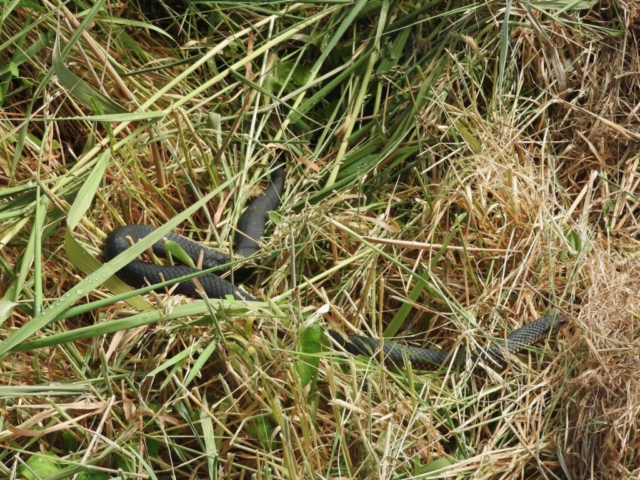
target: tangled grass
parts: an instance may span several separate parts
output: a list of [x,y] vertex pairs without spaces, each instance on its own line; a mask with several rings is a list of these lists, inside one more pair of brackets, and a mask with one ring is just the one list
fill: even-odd
[[[0,476],[12,478],[478,478],[640,478],[639,440],[640,303],[638,226],[639,196],[640,10],[632,0],[528,2],[325,2],[298,3],[78,2],[7,2],[0,12],[0,385]],[[125,222],[163,226],[229,251],[239,214],[278,161],[287,164],[287,187],[260,256],[255,279],[245,287],[265,303],[194,300],[145,290],[134,292],[113,277],[118,263],[105,264],[100,252],[106,232]],[[549,312],[561,312],[570,325],[499,369],[491,365],[427,372],[399,368],[320,347],[319,326],[443,348],[472,348]]]

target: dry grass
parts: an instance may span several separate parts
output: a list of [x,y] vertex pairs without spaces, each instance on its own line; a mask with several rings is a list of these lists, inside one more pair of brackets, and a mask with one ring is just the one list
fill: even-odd
[[[537,11],[534,4],[448,2],[420,7],[407,3],[313,4],[242,5],[227,9],[164,6],[155,25],[133,5],[105,4],[87,26],[79,24],[94,13],[82,4],[7,7],[0,35],[0,186],[0,321],[0,476],[23,478],[24,464],[38,452],[54,452],[59,458],[54,478],[69,478],[88,469],[101,478],[528,478],[640,478],[638,423],[640,416],[640,286],[637,279],[640,182],[639,170],[640,12],[631,0],[616,0],[581,9]],[[287,186],[255,279],[247,288],[257,297],[275,302],[250,306],[145,293],[144,298],[127,296],[117,284],[91,281],[105,233],[123,222],[161,226],[178,217],[180,231],[228,251],[238,217],[277,159],[287,163]],[[325,350],[316,369],[301,370],[300,359],[314,325],[378,336],[393,329],[400,340],[455,349],[484,343],[548,312],[565,314],[571,325],[498,369],[486,367],[430,372],[403,370]],[[82,103],[59,71],[51,77],[56,33],[63,51],[75,32],[83,33],[63,64],[131,112],[163,112],[156,117],[130,118],[98,100]],[[212,192],[216,193],[197,212],[182,213]],[[210,57],[199,66],[198,53]]]

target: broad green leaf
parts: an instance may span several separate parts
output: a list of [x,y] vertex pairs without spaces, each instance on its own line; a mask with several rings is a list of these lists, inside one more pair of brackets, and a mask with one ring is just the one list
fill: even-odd
[[182,263],[192,268],[196,268],[195,264],[189,255],[184,251],[180,245],[173,241],[167,240],[165,243],[165,248],[168,253],[173,257],[174,257]]
[[93,470],[87,469],[77,475],[77,480],[108,480],[109,477],[103,472],[98,470]]
[[418,476],[422,479],[437,478],[449,478],[441,476],[446,472],[446,470],[453,466],[455,462],[446,457],[441,457],[425,465],[417,466],[414,470],[414,475]]
[[26,462],[26,465],[22,465],[19,472],[21,478],[28,480],[37,480],[55,474],[61,470],[59,463],[59,458],[56,454],[49,452],[45,453],[36,453],[29,458]]
[[300,87],[307,84],[311,78],[311,71],[309,67],[303,65],[281,62],[276,65],[275,75],[270,78],[274,89],[280,89],[284,86],[286,86],[290,89]]
[[296,369],[303,387],[308,384],[316,373],[319,360],[319,354],[322,348],[321,344],[323,337],[322,329],[318,323],[314,323],[303,331],[301,335],[299,359],[296,364]]

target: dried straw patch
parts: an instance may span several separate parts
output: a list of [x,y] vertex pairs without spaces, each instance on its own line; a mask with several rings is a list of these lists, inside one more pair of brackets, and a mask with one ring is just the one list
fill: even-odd
[[[429,347],[460,348],[482,344],[490,337],[499,336],[531,319],[546,308],[562,305],[576,259],[566,258],[566,241],[557,211],[561,209],[553,183],[534,165],[505,164],[499,146],[488,144],[486,158],[473,157],[454,163],[441,176],[443,180],[428,187],[429,204],[410,173],[401,182],[378,189],[378,198],[386,199],[376,215],[356,208],[328,209],[333,212],[327,219],[347,228],[336,231],[316,226],[345,258],[359,258],[340,270],[339,291],[333,292],[327,321],[348,332],[356,330],[380,336],[379,321],[391,319],[405,301],[414,307],[406,323],[411,325],[409,340]],[[495,371],[488,365],[481,375],[445,369],[436,374],[413,372],[407,377],[376,363],[357,361],[345,375],[338,370],[327,370],[332,397],[331,404],[343,411],[335,421],[345,428],[344,436],[351,449],[366,449],[364,460],[353,470],[359,478],[387,478],[392,472],[410,475],[435,459],[458,457],[454,468],[446,472],[447,477],[475,472],[477,478],[491,478],[491,472],[509,470],[514,463],[525,471],[552,471],[559,468],[555,454],[558,416],[557,397],[565,374],[562,359],[553,352],[553,341],[536,347],[530,364],[516,361],[505,371]],[[424,274],[431,291],[416,302],[409,301],[414,280],[406,269]],[[379,249],[379,253],[354,238],[359,235]],[[447,248],[440,244],[451,232],[453,236]],[[459,314],[468,311],[472,318]]]
[[566,462],[578,478],[637,478],[640,474],[640,461],[637,454],[640,449],[640,363],[640,280],[638,276],[639,261],[635,258],[626,259],[600,252],[598,256],[592,256],[583,264],[582,275],[590,279],[590,285],[582,297],[583,307],[576,319],[576,333],[567,345],[573,352],[562,395],[567,427],[561,439]]

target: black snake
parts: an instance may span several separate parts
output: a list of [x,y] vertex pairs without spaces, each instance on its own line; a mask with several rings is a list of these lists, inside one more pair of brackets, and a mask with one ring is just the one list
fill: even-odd
[[[444,364],[463,365],[470,360],[474,361],[480,358],[500,362],[509,354],[514,353],[546,337],[566,321],[561,316],[545,316],[513,331],[506,339],[495,340],[491,346],[478,355],[460,349],[454,354],[447,350],[438,350],[402,345],[395,342],[385,341],[382,345],[384,359],[400,365],[408,361],[417,369],[432,369]],[[264,193],[256,198],[242,215],[239,221],[235,252],[239,257],[250,257],[260,249],[259,241],[263,238],[269,211],[277,208],[284,185],[284,168],[280,167],[272,172],[271,183]],[[126,283],[136,288],[172,280],[197,272],[194,268],[182,265],[169,266],[152,264],[136,258],[121,269],[117,274]],[[169,233],[164,238],[175,242],[196,262],[206,269],[228,264],[232,260],[226,255],[180,235]],[[108,234],[104,248],[106,258],[110,260],[128,248],[131,241],[136,242],[152,232],[154,227],[138,225],[127,225],[117,228]],[[231,296],[238,300],[255,301],[253,297],[230,282],[211,272],[196,278],[208,298],[223,298]],[[333,330],[329,330],[330,337],[350,354],[370,356],[376,355],[381,345],[380,339],[353,335],[345,337]],[[178,283],[174,288],[173,292],[194,297],[199,297],[196,284],[190,280]],[[151,246],[156,256],[167,257],[164,241],[160,241]]]

